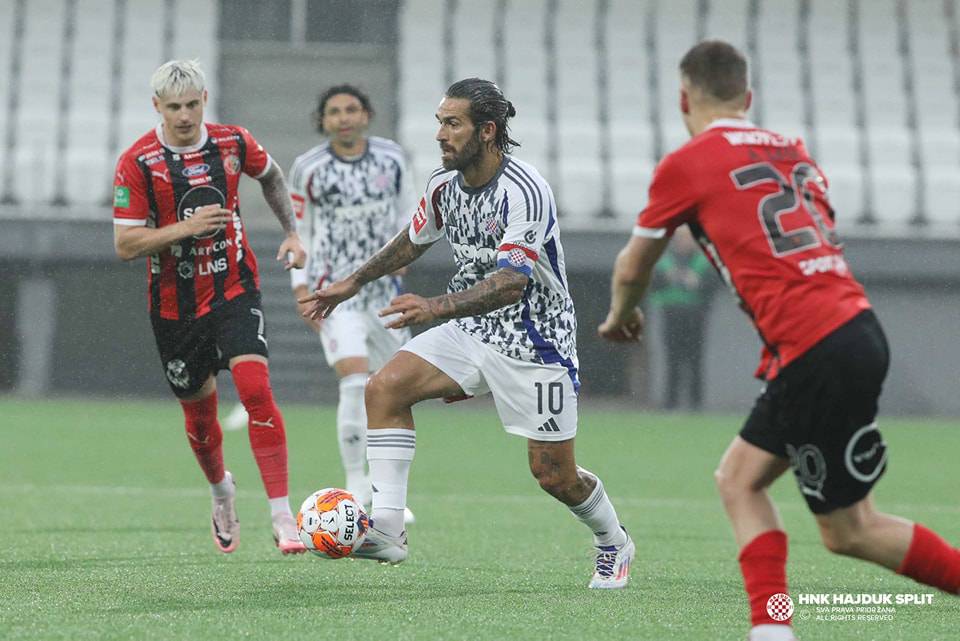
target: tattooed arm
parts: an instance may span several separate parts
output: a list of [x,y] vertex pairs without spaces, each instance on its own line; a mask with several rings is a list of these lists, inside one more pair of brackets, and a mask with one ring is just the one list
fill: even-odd
[[264,198],[273,213],[280,223],[286,236],[278,251],[277,260],[283,262],[285,269],[302,268],[306,260],[306,254],[292,221],[292,204],[286,183],[281,168],[272,160],[270,169],[259,180]]
[[385,275],[390,274],[413,262],[429,249],[433,244],[415,244],[410,240],[408,227],[397,232],[394,238],[351,275],[344,279],[302,298],[298,299],[299,303],[315,303],[303,313],[304,317],[319,320],[327,317],[339,303],[354,296],[362,286]]
[[509,269],[501,269],[466,290],[430,298],[426,298],[411,294],[404,294],[394,299],[389,307],[380,312],[380,316],[388,316],[400,313],[400,317],[387,324],[386,328],[398,328],[425,323],[435,320],[480,315],[513,304],[521,299],[529,277]]

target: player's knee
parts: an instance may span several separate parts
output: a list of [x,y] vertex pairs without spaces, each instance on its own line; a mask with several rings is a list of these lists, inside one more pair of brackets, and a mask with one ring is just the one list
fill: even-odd
[[864,545],[864,538],[861,531],[857,528],[843,527],[833,527],[829,525],[821,525],[821,538],[826,549],[835,554],[847,556],[859,557]]
[[365,401],[368,412],[373,408],[388,410],[397,409],[405,405],[405,401],[400,377],[388,371],[380,370],[369,377],[365,386]]
[[742,493],[744,489],[735,476],[721,466],[714,471],[714,479],[718,492],[725,503],[735,500],[736,497]]
[[567,478],[558,470],[553,465],[531,464],[530,471],[542,489],[552,496],[558,499],[563,500],[571,487],[577,480]]

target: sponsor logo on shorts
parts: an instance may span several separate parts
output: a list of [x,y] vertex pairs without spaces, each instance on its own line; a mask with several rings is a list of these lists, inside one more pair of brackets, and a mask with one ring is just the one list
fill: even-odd
[[184,177],[188,178],[192,178],[205,175],[209,172],[210,166],[204,163],[186,167],[181,172]]
[[822,501],[827,501],[822,492],[827,475],[827,464],[821,450],[813,444],[804,444],[797,447],[787,443],[786,449],[800,489],[805,496],[811,496]]
[[847,470],[853,478],[864,483],[873,483],[884,470],[887,457],[886,446],[874,422],[857,430],[851,437],[845,449],[844,460]]
[[187,370],[186,365],[183,360],[178,359],[167,362],[166,371],[166,376],[172,385],[185,390],[189,385],[189,374]]
[[114,207],[121,208],[129,208],[130,202],[129,188],[124,186],[116,186],[114,192]]

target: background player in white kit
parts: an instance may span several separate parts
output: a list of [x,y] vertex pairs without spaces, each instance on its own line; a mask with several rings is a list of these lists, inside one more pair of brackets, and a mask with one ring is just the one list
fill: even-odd
[[535,168],[508,155],[515,142],[510,139],[506,122],[517,112],[494,83],[472,77],[450,86],[436,114],[443,167],[432,174],[411,225],[355,272],[299,301],[311,304],[306,317],[322,320],[372,281],[412,262],[446,234],[458,267],[445,295],[429,298],[408,294],[397,297],[380,315],[402,314],[387,327],[399,328],[440,319],[455,319],[416,336],[368,381],[365,395],[369,426],[367,451],[374,491],[371,532],[354,556],[395,563],[407,558],[407,546],[403,523],[408,475],[416,444],[411,405],[429,398],[451,398],[492,393],[504,430],[528,439],[529,467],[543,489],[565,504],[592,531],[597,548],[596,567],[590,588],[625,587],[634,548],[598,478],[575,463],[574,442],[577,426],[576,318],[567,286],[552,190]]
[[[310,291],[350,275],[405,226],[417,205],[402,148],[390,139],[366,135],[373,112],[369,97],[354,85],[342,84],[330,87],[321,93],[315,119],[319,133],[328,139],[296,158],[290,172],[290,190],[298,231],[308,252],[305,268],[290,271],[294,298],[304,298]],[[371,281],[325,320],[304,319],[319,334],[327,364],[335,369],[339,382],[337,417],[337,437],[346,479],[345,487],[367,506],[371,500],[370,480],[366,468],[366,417],[363,392],[369,373],[381,367],[410,337],[409,329],[387,329],[378,313],[403,291],[399,272]],[[406,522],[412,522],[413,516],[407,509]],[[298,304],[301,314],[307,306]]]

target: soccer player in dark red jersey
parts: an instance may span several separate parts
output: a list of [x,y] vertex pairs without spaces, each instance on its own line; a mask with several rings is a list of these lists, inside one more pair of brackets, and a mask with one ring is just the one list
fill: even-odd
[[786,580],[787,536],[766,489],[790,467],[817,522],[825,546],[832,552],[867,560],[955,595],[960,589],[960,552],[924,526],[875,510],[870,491],[886,467],[887,451],[876,424],[878,400],[889,362],[887,341],[861,285],[852,277],[836,235],[825,177],[799,140],[758,128],[745,119],[751,101],[745,56],[727,43],[713,40],[697,44],[682,58],[680,107],[692,140],[660,161],[654,175],[646,208],[641,212],[631,240],[617,258],[612,281],[612,302],[608,316],[598,332],[613,341],[637,341],[644,324],[637,306],[648,285],[652,269],[677,227],[687,224],[756,327],[765,346],[757,376],[767,382],[746,423],[723,456],[715,477],[740,550],[739,560],[751,609],[751,641],[793,640]]
[[281,169],[243,127],[203,122],[203,113],[207,98],[203,72],[195,61],[170,61],[158,68],[151,80],[154,106],[162,121],[134,143],[118,160],[114,190],[114,233],[116,253],[125,261],[147,256],[150,319],[166,377],[184,412],[189,443],[211,487],[213,502],[212,528],[215,545],[224,553],[232,552],[239,543],[239,524],[235,509],[235,486],[231,473],[224,469],[221,428],[217,419],[216,372],[229,367],[241,401],[249,413],[249,439],[270,502],[275,543],[284,554],[304,552],[288,502],[286,438],[282,416],[274,401],[268,375],[267,349],[256,259],[250,248],[240,214],[237,191],[241,172],[259,180],[265,199],[286,233],[277,256],[287,270],[304,265],[305,253],[292,223],[292,205]]

